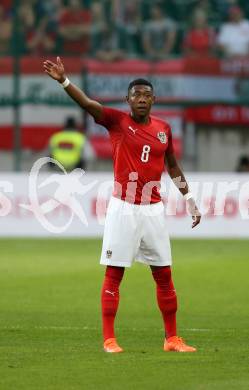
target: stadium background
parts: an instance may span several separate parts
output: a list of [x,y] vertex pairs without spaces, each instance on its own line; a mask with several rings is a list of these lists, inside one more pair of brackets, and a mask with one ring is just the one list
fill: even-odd
[[[196,390],[248,388],[248,349],[244,341],[248,336],[247,326],[248,308],[246,289],[248,266],[248,219],[241,217],[240,201],[244,215],[248,215],[248,189],[244,187],[243,199],[239,199],[239,191],[249,178],[249,41],[244,45],[248,31],[249,3],[245,0],[163,0],[158,2],[145,0],[62,1],[58,0],[0,0],[0,162],[1,208],[0,230],[2,254],[0,283],[4,290],[1,296],[1,379],[4,389],[78,389],[164,388],[166,378],[172,390],[186,388]],[[110,106],[127,109],[124,100],[129,81],[140,76],[148,78],[155,87],[157,99],[153,112],[171,122],[176,153],[189,181],[211,183],[214,187],[201,187],[202,191],[196,192],[197,201],[206,205],[202,225],[192,232],[190,228],[190,219],[180,198],[176,216],[169,216],[169,229],[172,237],[191,237],[191,240],[173,239],[176,284],[181,304],[179,318],[182,335],[199,346],[199,356],[188,358],[163,356],[159,351],[162,333],[155,305],[153,286],[147,271],[137,265],[130,271],[122,291],[124,298],[118,323],[121,340],[130,352],[119,360],[102,356],[98,300],[103,271],[98,265],[101,242],[103,223],[99,223],[96,212],[96,189],[89,193],[83,203],[89,222],[87,227],[76,216],[68,229],[60,234],[51,233],[38,223],[33,214],[19,206],[31,202],[28,186],[29,171],[37,159],[48,155],[48,142],[52,134],[63,129],[65,121],[70,115],[76,119],[79,130],[87,136],[88,144],[85,156],[87,165],[86,180],[112,180],[111,150],[107,132],[96,124],[69,99],[58,84],[43,74],[42,63],[46,58],[54,60],[58,54],[63,59],[69,78],[84,89],[91,96]],[[215,217],[213,207],[216,199],[218,182],[238,183],[235,189],[231,188],[223,204],[223,214]],[[223,42],[220,35],[225,27],[237,29],[245,18],[242,42]],[[71,215],[63,207],[48,216],[49,222],[61,227]],[[44,187],[39,194],[41,201],[53,197],[56,187]],[[51,174],[50,167],[42,168],[42,180]],[[71,26],[76,31],[77,39],[69,39]],[[153,50],[162,38],[163,49]],[[137,279],[143,280],[137,292]],[[60,240],[67,235],[71,240]],[[179,372],[175,378],[175,366]],[[32,235],[42,239],[31,239]]]

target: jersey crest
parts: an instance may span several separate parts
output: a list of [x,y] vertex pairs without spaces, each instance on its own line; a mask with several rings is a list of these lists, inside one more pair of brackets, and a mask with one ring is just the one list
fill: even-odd
[[112,251],[111,250],[107,250],[106,253],[106,258],[110,259],[112,256]]
[[166,144],[167,140],[167,136],[165,132],[161,131],[157,133],[157,136],[161,143]]

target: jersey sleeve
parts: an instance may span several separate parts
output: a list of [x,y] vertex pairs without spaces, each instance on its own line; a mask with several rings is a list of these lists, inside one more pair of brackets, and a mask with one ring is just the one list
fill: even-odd
[[100,119],[95,119],[95,122],[100,125],[105,127],[109,131],[113,129],[120,121],[123,115],[123,112],[116,109],[109,108],[107,107],[103,107],[103,110],[102,115]]
[[169,125],[168,140],[168,144],[166,153],[169,154],[173,154],[174,152],[173,141],[171,128]]

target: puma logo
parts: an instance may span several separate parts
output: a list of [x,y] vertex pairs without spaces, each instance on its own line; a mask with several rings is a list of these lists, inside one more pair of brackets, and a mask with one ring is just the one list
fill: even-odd
[[115,296],[115,292],[112,292],[108,290],[105,290],[105,293],[112,294],[110,295]]
[[128,128],[135,134],[137,130],[138,129],[133,129],[130,125]]

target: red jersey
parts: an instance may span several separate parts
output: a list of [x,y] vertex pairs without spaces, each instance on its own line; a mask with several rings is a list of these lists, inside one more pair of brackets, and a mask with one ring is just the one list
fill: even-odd
[[212,29],[208,28],[205,28],[201,30],[195,29],[190,30],[186,36],[184,44],[185,48],[189,48],[191,50],[197,55],[208,55],[211,48],[213,47],[215,39],[215,35]]
[[[90,26],[91,20],[91,13],[86,10],[79,10],[75,11],[66,9],[63,12],[60,17],[59,24],[62,27],[68,27],[86,25]],[[88,35],[75,39],[63,39],[63,48],[67,53],[76,54],[84,54],[88,51],[89,47],[89,39]]]
[[130,114],[114,109],[104,107],[102,119],[95,121],[108,129],[113,149],[114,171],[115,182],[113,195],[131,203],[139,204],[158,203],[161,199],[160,192],[160,186],[161,176],[164,170],[165,153],[173,153],[172,136],[171,129],[169,124],[156,117],[150,116],[148,124],[141,124],[134,121]]

